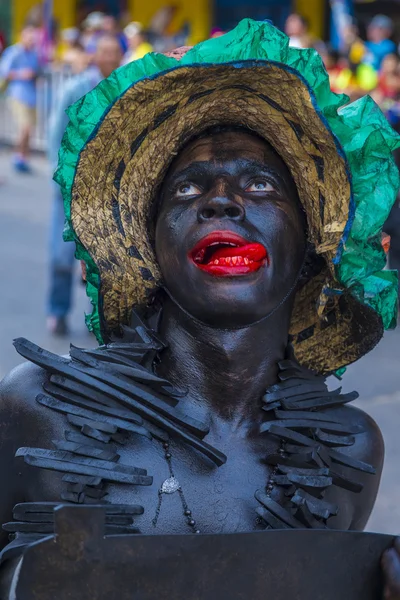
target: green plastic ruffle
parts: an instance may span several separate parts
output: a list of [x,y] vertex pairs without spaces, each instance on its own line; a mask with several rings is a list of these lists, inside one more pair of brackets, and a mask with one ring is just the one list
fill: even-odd
[[347,96],[333,93],[330,88],[328,76],[318,53],[312,49],[298,49],[290,47],[288,37],[269,23],[244,19],[235,29],[223,36],[200,43],[191,49],[180,61],[160,54],[149,53],[142,59],[121,67],[68,110],[70,121],[63,139],[55,179],[60,185],[63,193],[66,221],[65,239],[76,241],[76,258],[85,261],[87,269],[87,293],[93,305],[93,312],[85,320],[101,344],[99,305],[99,276],[95,263],[72,229],[70,208],[74,177],[81,150],[94,135],[109,109],[126,90],[140,80],[160,75],[165,71],[186,65],[211,64],[250,60],[269,60],[284,64],[297,71],[311,89],[315,98],[316,107],[338,141],[348,163],[353,195],[351,199],[349,221],[335,259],[336,278],[341,286],[349,290],[361,302],[370,306],[381,316],[385,330],[395,326],[397,314],[397,274],[393,271],[385,271],[386,258],[381,243],[381,231],[396,198],[400,182],[399,174],[392,155],[393,150],[400,147],[400,137],[389,125],[384,115],[371,98],[367,96],[351,104]]

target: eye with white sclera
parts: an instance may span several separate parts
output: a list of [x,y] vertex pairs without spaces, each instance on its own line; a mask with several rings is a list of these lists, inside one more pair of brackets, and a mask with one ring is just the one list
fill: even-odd
[[187,183],[188,184],[183,184],[178,187],[175,193],[176,198],[177,197],[188,197],[198,195],[202,193],[201,190],[197,186],[193,184]]
[[249,193],[256,192],[272,192],[276,191],[276,189],[269,181],[262,179],[254,181],[245,188],[245,192],[251,192]]

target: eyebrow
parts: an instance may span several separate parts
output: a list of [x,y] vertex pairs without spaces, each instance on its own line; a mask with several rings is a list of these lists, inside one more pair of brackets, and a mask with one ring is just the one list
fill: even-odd
[[193,177],[194,175],[203,176],[208,173],[208,169],[209,161],[200,161],[192,163],[183,169],[178,171],[171,175],[171,181],[175,181],[179,179],[185,179],[189,177]]
[[[271,175],[275,180],[278,185],[285,187],[285,182],[280,173],[272,166],[255,160],[241,159],[236,161],[239,165],[239,169],[241,173],[247,175],[258,174],[261,172],[267,175]],[[203,177],[209,174],[209,169],[210,161],[200,161],[192,163],[180,171],[178,171],[171,176],[171,182],[197,176],[198,177]]]

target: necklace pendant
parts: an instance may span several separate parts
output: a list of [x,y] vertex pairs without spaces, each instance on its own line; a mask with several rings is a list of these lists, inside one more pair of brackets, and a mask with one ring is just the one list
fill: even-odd
[[180,489],[180,485],[178,480],[174,477],[170,477],[164,481],[160,489],[161,493],[169,494],[173,494],[174,493]]

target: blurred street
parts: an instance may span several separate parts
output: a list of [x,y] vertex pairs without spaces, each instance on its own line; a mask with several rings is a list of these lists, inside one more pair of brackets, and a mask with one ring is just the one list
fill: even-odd
[[71,315],[71,333],[70,340],[50,336],[46,330],[45,304],[47,285],[48,228],[51,202],[50,173],[47,161],[43,157],[33,158],[32,165],[35,172],[31,175],[16,175],[12,169],[9,154],[0,150],[0,279],[1,283],[0,304],[0,378],[19,362],[19,358],[12,346],[12,340],[16,337],[23,336],[58,353],[68,352],[69,341],[79,345],[93,344],[94,340],[87,331],[84,322],[84,312],[89,310],[89,302],[86,298],[84,287],[79,282],[78,263],[76,268],[75,309]]
[[[86,331],[83,314],[90,308],[82,286],[79,282],[78,273],[75,294],[75,307],[70,321],[72,331],[68,341],[49,336],[45,328],[45,294],[47,283],[47,244],[50,207],[50,179],[47,161],[40,156],[33,159],[34,175],[16,176],[10,166],[10,156],[6,151],[0,151],[0,277],[1,284],[0,303],[0,378],[21,361],[12,346],[12,338],[23,336],[56,353],[67,353],[69,341],[82,346],[95,345],[95,341]],[[386,462],[380,493],[368,530],[400,534],[400,481],[399,477],[400,435],[400,381],[399,362],[400,330],[387,333],[378,349],[349,369],[344,378],[345,391],[358,390],[361,398],[358,405],[372,415],[382,429],[386,444]]]

